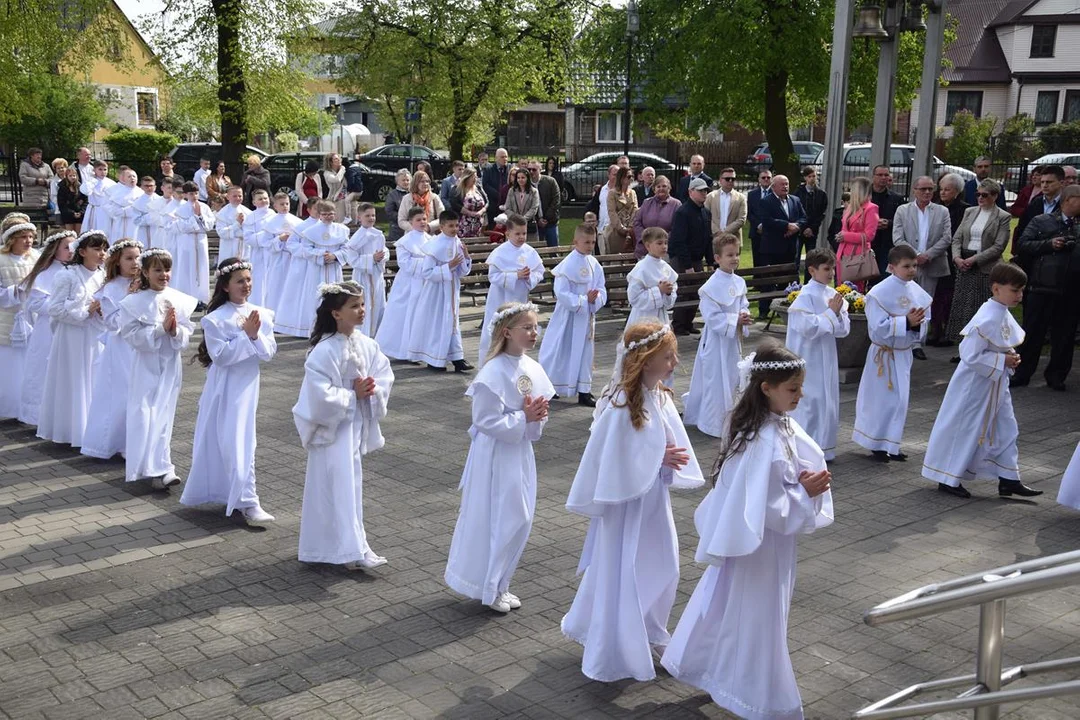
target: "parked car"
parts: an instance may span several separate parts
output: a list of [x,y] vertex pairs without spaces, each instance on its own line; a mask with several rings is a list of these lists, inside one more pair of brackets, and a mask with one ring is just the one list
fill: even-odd
[[[562,171],[564,183],[564,201],[587,200],[592,197],[594,185],[606,182],[608,169],[624,153],[612,151],[591,155],[579,161],[563,167]],[[674,183],[686,172],[667,160],[655,154],[632,151],[628,154],[631,166],[636,172],[647,166],[653,167],[659,175],[665,175]]]
[[[911,171],[915,147],[911,145],[899,145],[893,144],[890,149],[889,165],[894,178],[893,189],[900,194],[906,196],[910,195]],[[845,184],[859,176],[871,177],[871,145],[867,143],[848,143],[843,146],[844,155],[842,176]],[[935,181],[947,173],[955,173],[965,181],[976,177],[971,170],[947,164],[935,156],[932,158],[933,170],[931,174]],[[824,150],[822,150],[811,164],[821,172]]]
[[[322,165],[326,153],[306,151],[305,152],[280,153],[268,156],[262,160],[263,167],[269,171],[271,178],[271,187],[276,191],[283,188],[291,192],[295,187],[295,179],[310,159]],[[364,186],[363,199],[374,202],[385,200],[386,195],[395,185],[394,172],[372,169],[361,163],[362,175]]]
[[[818,155],[825,147],[820,143],[809,141],[793,141],[794,152],[799,156],[799,165],[807,165],[815,162]],[[747,158],[746,165],[759,165],[772,166],[772,158],[769,143],[763,142]]]
[[413,170],[418,161],[425,161],[430,164],[436,177],[432,178],[433,182],[439,182],[449,174],[451,162],[436,151],[424,146],[404,144],[392,144],[377,147],[360,156],[359,160],[366,166],[374,170],[381,170],[393,173],[402,168]]
[[[200,159],[206,158],[211,160],[212,165],[221,159],[221,144],[216,142],[204,142],[202,143],[183,143],[176,146],[169,154],[174,163],[174,171],[180,175],[186,180],[191,180],[200,166]],[[269,155],[260,148],[248,145],[245,152],[257,155],[262,159]]]
[[[1031,171],[1036,167],[1042,165],[1053,165],[1072,166],[1080,169],[1080,152],[1070,152],[1066,153],[1055,153],[1044,155],[1029,162],[1027,168],[1026,178],[1030,177]],[[1012,166],[1006,169],[1004,180],[1005,186],[1009,191],[1018,192],[1020,188],[1021,177],[1021,168],[1017,166]]]

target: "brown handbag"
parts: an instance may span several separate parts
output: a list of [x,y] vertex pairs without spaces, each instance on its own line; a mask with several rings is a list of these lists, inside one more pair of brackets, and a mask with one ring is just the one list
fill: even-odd
[[[879,277],[880,272],[876,257],[872,249],[867,247],[865,251],[859,254],[846,255],[839,259],[840,277],[842,281],[861,282]],[[865,233],[863,239],[865,243]]]

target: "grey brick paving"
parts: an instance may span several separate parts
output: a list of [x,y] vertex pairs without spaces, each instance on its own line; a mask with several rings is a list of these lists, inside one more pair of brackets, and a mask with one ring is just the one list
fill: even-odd
[[[543,440],[535,446],[540,475],[536,523],[514,585],[525,607],[502,617],[449,592],[440,582],[459,501],[456,487],[468,448],[467,378],[397,364],[385,449],[365,459],[366,525],[374,547],[391,561],[370,575],[298,563],[295,558],[305,459],[289,415],[301,378],[305,343],[282,338],[278,358],[264,369],[257,464],[261,498],[279,522],[269,531],[253,530],[215,510],[182,508],[172,496],[123,483],[121,463],[90,460],[36,439],[30,427],[0,423],[0,716],[7,718],[210,718],[462,718],[728,718],[703,695],[661,673],[654,683],[595,684],[579,674],[580,649],[562,637],[558,625],[577,588],[574,572],[587,523],[563,510],[563,502],[587,436],[589,412],[564,402],[556,403]],[[834,471],[837,523],[800,541],[799,579],[791,614],[790,647],[809,718],[832,720],[914,681],[973,670],[976,610],[958,611],[916,622],[869,629],[860,619],[865,608],[919,584],[1079,547],[1080,517],[1052,503],[1061,473],[1080,436],[1079,396],[1034,386],[1015,393],[1024,479],[1048,492],[1038,503],[1001,503],[990,485],[973,486],[976,497],[968,503],[941,496],[917,476],[921,455],[950,373],[949,350],[929,349],[930,361],[918,363],[906,447],[913,457],[907,464],[874,465],[851,442],[843,441]],[[1080,654],[1080,611],[1074,589],[1009,601],[1006,663]],[[684,566],[672,628],[702,571],[694,562],[692,514],[703,492],[673,496]],[[172,448],[181,476],[187,469],[203,370],[188,364]],[[1080,701],[1066,698],[1007,708],[1010,720],[1080,718]],[[607,374],[621,319],[599,323],[598,378]],[[683,338],[679,389],[687,387],[697,338]],[[856,387],[842,391],[842,439],[850,437]],[[702,463],[712,462],[717,443],[693,430],[690,434]],[[473,356],[477,341],[475,309],[465,308],[466,352]]]

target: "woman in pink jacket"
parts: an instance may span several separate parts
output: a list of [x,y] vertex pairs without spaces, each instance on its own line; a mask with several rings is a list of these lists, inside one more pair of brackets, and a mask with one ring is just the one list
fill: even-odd
[[[871,184],[870,179],[863,177],[855,177],[851,183],[849,200],[842,219],[842,230],[837,236],[838,243],[836,275],[836,284],[840,285],[843,281],[840,265],[841,258],[848,256],[861,254],[869,250],[878,228],[879,208],[870,200]],[[865,282],[861,281],[855,283],[860,293],[864,291]]]

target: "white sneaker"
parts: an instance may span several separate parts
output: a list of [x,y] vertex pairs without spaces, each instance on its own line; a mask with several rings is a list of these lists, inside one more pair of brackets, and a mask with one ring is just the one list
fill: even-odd
[[245,521],[249,526],[258,527],[264,527],[275,521],[274,517],[258,506],[247,508],[242,511]]
[[511,609],[511,606],[503,594],[488,606],[497,612],[504,614],[509,613]]
[[151,478],[151,487],[156,490],[163,490],[180,483],[179,477],[171,473],[164,475]]
[[375,552],[369,550],[365,556],[359,560],[350,562],[345,564],[346,569],[355,570],[372,569],[387,564],[387,559],[374,553]]
[[501,599],[505,601],[511,609],[517,609],[521,608],[522,604],[519,598],[515,595],[509,592],[504,592]]

